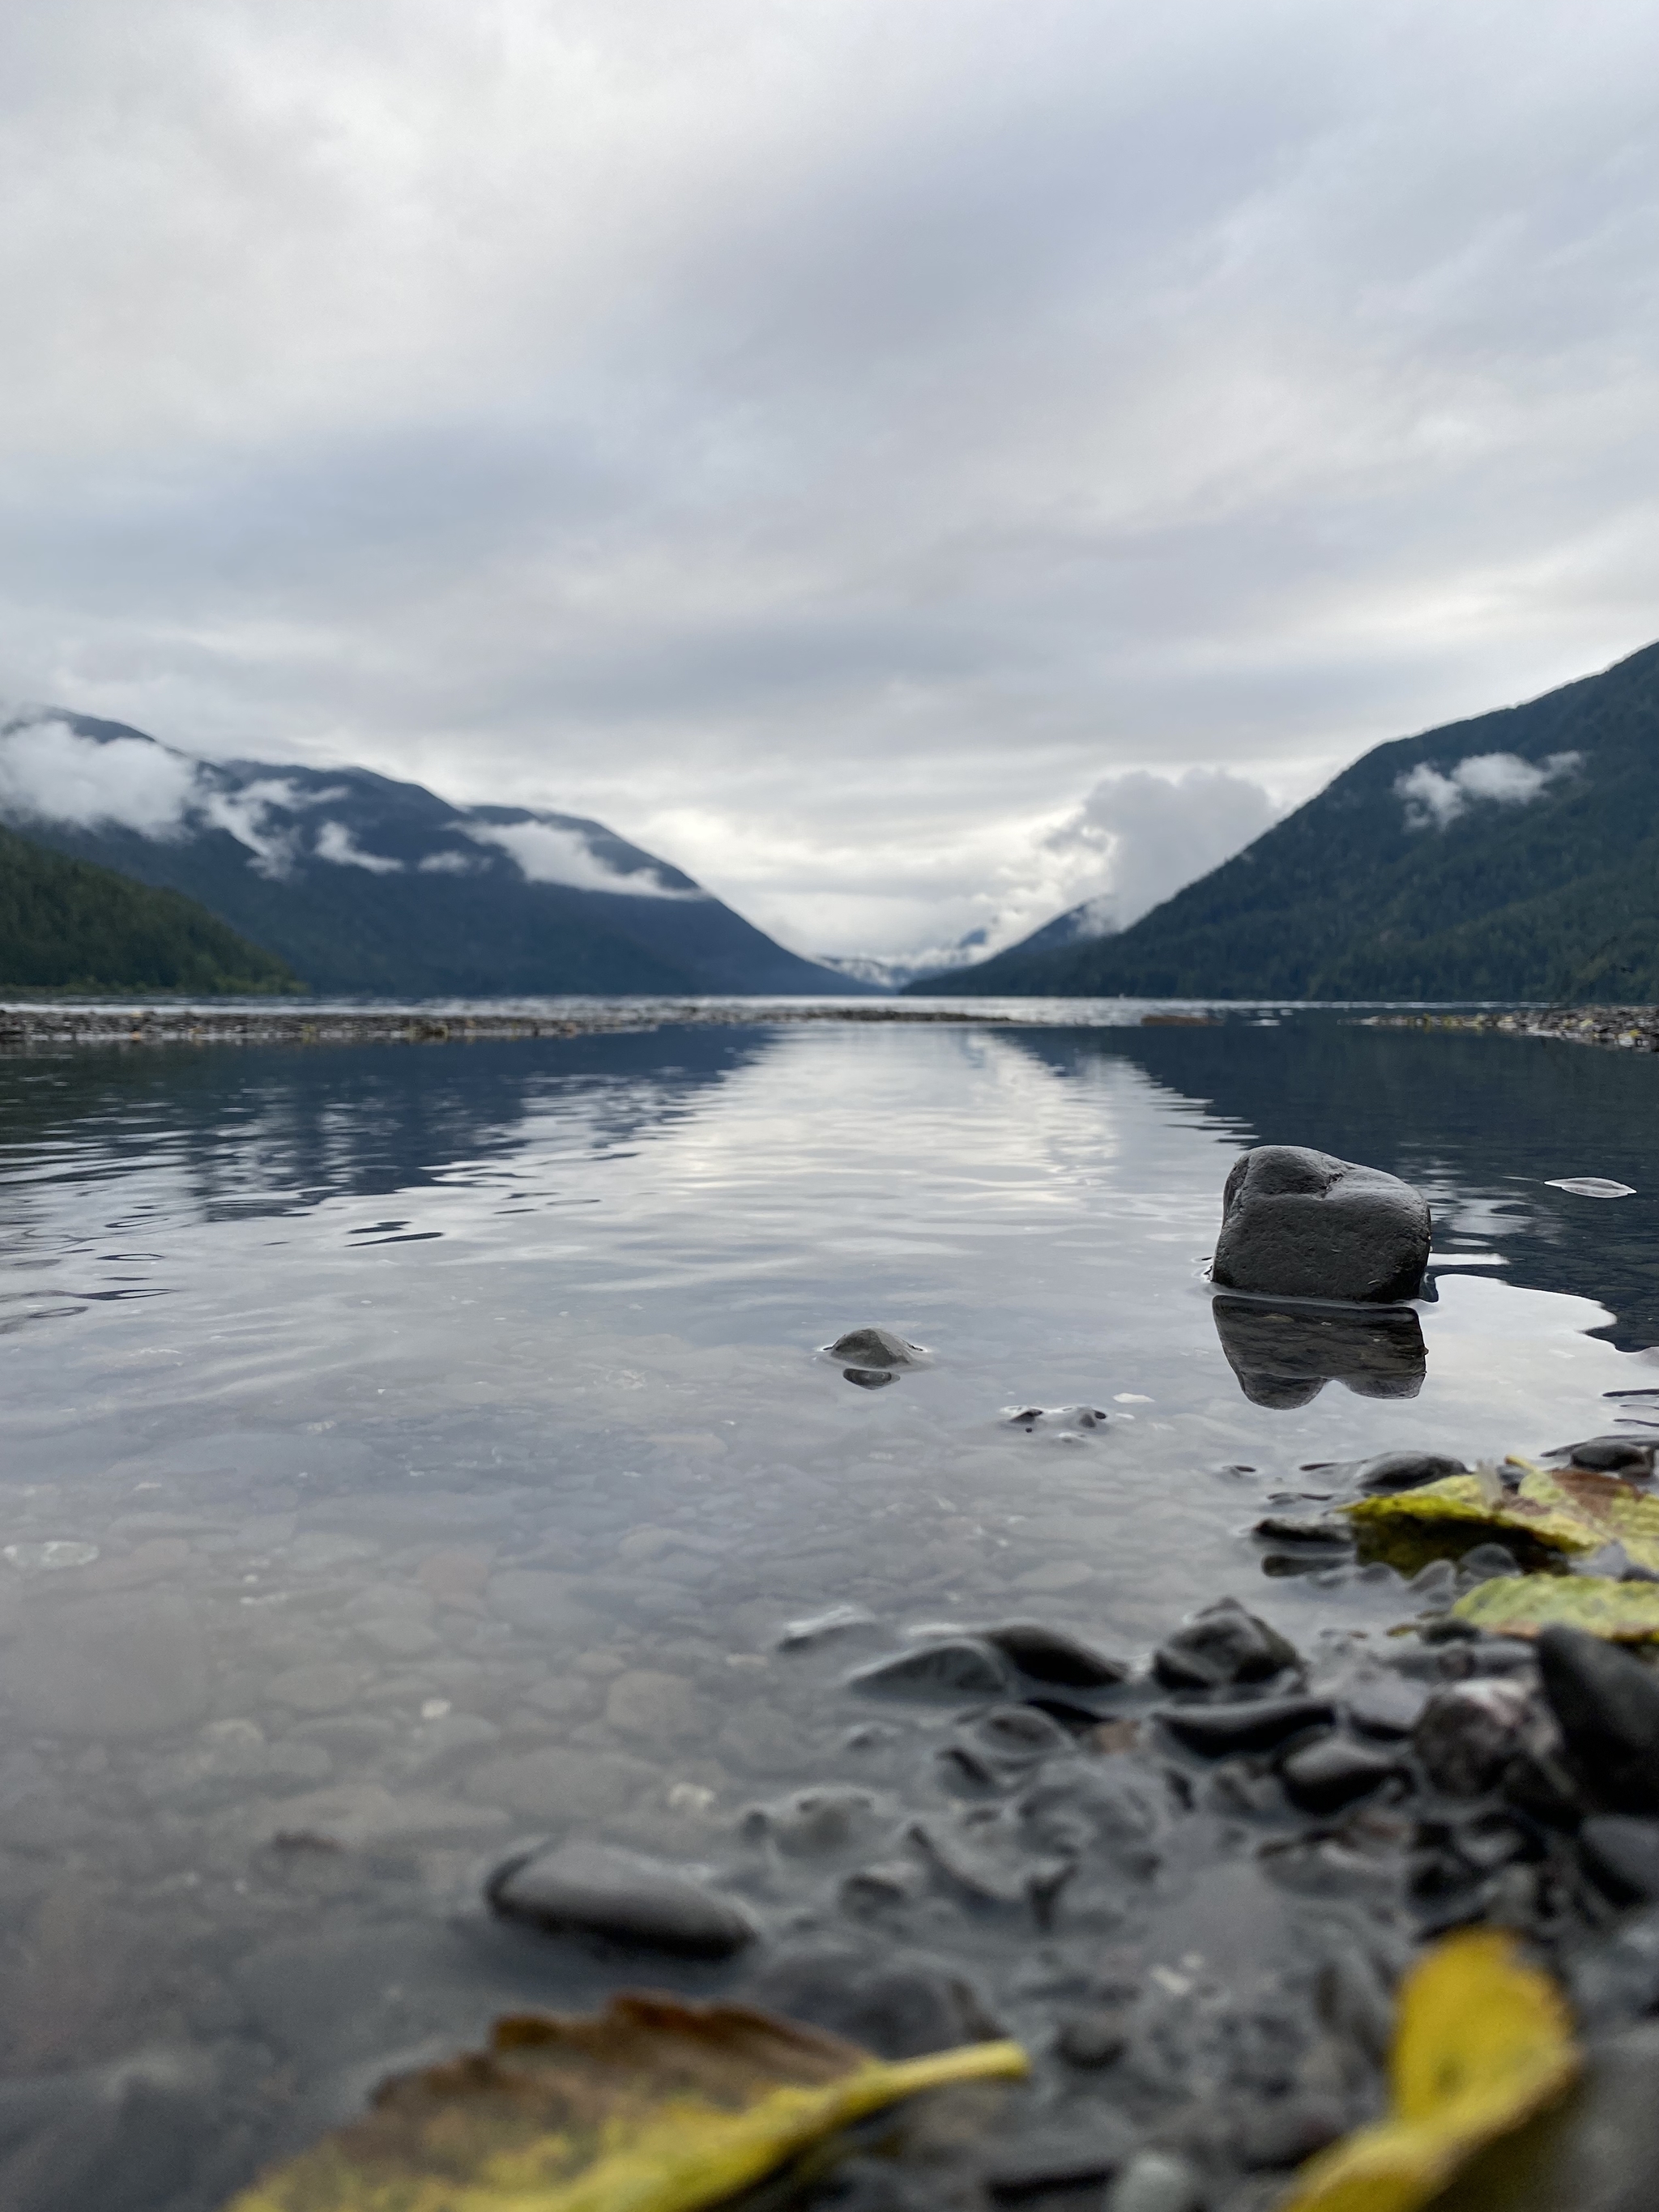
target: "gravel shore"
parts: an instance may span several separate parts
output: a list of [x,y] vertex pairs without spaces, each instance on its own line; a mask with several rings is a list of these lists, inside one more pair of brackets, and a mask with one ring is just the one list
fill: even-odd
[[1645,1052],[1659,1051],[1659,1006],[1589,1006],[1526,1009],[1504,1012],[1452,1013],[1419,1012],[1368,1017],[1365,1026],[1492,1032],[1505,1035],[1548,1038]]

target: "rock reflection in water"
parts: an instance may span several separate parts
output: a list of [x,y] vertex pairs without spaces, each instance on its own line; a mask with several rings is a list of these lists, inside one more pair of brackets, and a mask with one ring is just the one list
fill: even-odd
[[1275,1408],[1299,1408],[1316,1397],[1328,1381],[1339,1380],[1358,1396],[1385,1399],[1416,1397],[1426,1374],[1426,1350],[1416,1313],[1409,1309],[1380,1311],[1299,1310],[1217,1297],[1212,1305],[1221,1346],[1245,1395],[1255,1404]]

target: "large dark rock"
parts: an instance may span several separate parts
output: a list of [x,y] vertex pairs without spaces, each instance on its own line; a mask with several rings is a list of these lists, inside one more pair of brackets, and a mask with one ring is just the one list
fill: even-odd
[[1106,1654],[1065,1632],[1033,1623],[1014,1622],[984,1630],[985,1640],[1001,1650],[1029,1679],[1050,1684],[1079,1688],[1101,1688],[1127,1680],[1130,1669],[1127,1662]]
[[1154,1654],[1153,1668],[1158,1679],[1169,1687],[1212,1689],[1236,1683],[1268,1680],[1299,1661],[1294,1647],[1267,1624],[1251,1613],[1237,1600],[1229,1596],[1206,1607],[1164,1643]]
[[1577,1776],[1598,1802],[1613,1810],[1637,1814],[1659,1813],[1659,1676],[1635,1656],[1583,1631],[1559,1626],[1545,1629],[1536,1641],[1542,1685],[1565,1740],[1568,1759]]
[[1223,1224],[1211,1271],[1216,1285],[1259,1294],[1368,1303],[1393,1303],[1413,1297],[1419,1291],[1431,1244],[1429,1205],[1419,1193],[1397,1177],[1301,1146],[1269,1146],[1254,1148],[1236,1162],[1224,1185]]
[[1426,1371],[1426,1350],[1416,1313],[1407,1310],[1353,1312],[1276,1308],[1218,1295],[1212,1305],[1220,1345],[1248,1399],[1275,1409],[1292,1409],[1311,1401],[1329,1381],[1340,1381],[1354,1394],[1370,1398],[1410,1398],[1419,1393]]
[[756,1927],[738,1907],[677,1870],[636,1854],[591,1843],[574,1842],[507,1862],[485,1886],[488,1901],[498,1914],[549,1933],[586,1935],[615,1943],[702,1960],[726,1959],[744,1948],[756,1937]]
[[1016,1686],[1012,1669],[999,1650],[976,1638],[959,1636],[922,1644],[908,1651],[870,1662],[848,1677],[849,1686],[868,1693],[884,1696],[942,1699],[1006,1697]]

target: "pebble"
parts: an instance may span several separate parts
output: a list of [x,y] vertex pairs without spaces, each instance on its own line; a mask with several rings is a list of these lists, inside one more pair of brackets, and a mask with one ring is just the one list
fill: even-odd
[[1315,1728],[1329,1728],[1335,1721],[1335,1708],[1328,1699],[1297,1697],[1160,1708],[1156,1716],[1170,1734],[1188,1748],[1206,1757],[1218,1758],[1273,1750],[1292,1736]]
[[1427,1701],[1413,1733],[1413,1747],[1432,1787],[1452,1796],[1474,1796],[1497,1788],[1509,1764],[1522,1749],[1524,1727],[1532,1703],[1525,1686],[1501,1677],[1471,1680],[1435,1693]]
[[1565,1737],[1568,1760],[1595,1795],[1613,1810],[1639,1814],[1659,1812],[1659,1677],[1638,1658],[1585,1632],[1554,1625],[1540,1632],[1536,1646],[1543,1690]]
[[1398,1452],[1378,1455],[1360,1463],[1355,1473],[1359,1488],[1372,1492],[1401,1491],[1469,1472],[1462,1461],[1442,1455],[1415,1452]]
[[1562,1448],[1546,1455],[1553,1459],[1565,1459],[1571,1467],[1594,1471],[1645,1477],[1654,1474],[1656,1442],[1615,1435],[1601,1435]]
[[1259,1539],[1312,1547],[1334,1549],[1352,1547],[1357,1539],[1348,1522],[1333,1514],[1305,1516],[1284,1514],[1270,1514],[1255,1523],[1251,1533]]
[[1074,2014],[1061,2024],[1054,2043],[1057,2054],[1069,2064],[1085,2070],[1098,2070],[1115,2062],[1127,2048],[1131,2033],[1131,2017],[1126,2008],[1098,2007]]
[[1596,1815],[1583,1822],[1578,1835],[1580,1853],[1589,1874],[1614,1902],[1623,1905],[1659,1903],[1659,1822],[1623,1815]]
[[715,1960],[732,1957],[755,1940],[757,1928],[741,1910],[673,1868],[635,1854],[587,1842],[574,1842],[507,1862],[489,1878],[484,1894],[495,1912],[550,1934],[574,1934],[692,1959]]
[[1101,1688],[1127,1680],[1130,1672],[1128,1663],[1109,1656],[1065,1632],[1036,1623],[1013,1622],[983,1630],[984,1640],[1000,1650],[1021,1672],[1034,1680],[1077,1688]]
[[1398,1759],[1377,1748],[1335,1735],[1290,1753],[1279,1769],[1288,1796],[1300,1809],[1318,1814],[1338,1811],[1376,1790],[1400,1772]]
[[1001,1654],[988,1644],[974,1638],[957,1637],[926,1644],[898,1655],[871,1662],[848,1677],[848,1686],[870,1694],[937,1699],[1006,1696],[1014,1686],[1012,1669]]
[[1014,2203],[1060,2191],[1072,2191],[1103,2183],[1118,2172],[1133,2150],[1134,2138],[1127,2123],[1103,2117],[1085,2128],[1051,2129],[1033,2142],[1017,2142],[993,2156],[984,2170],[983,2179],[989,2195],[996,2203]]
[[909,1367],[921,1364],[927,1357],[923,1349],[884,1328],[868,1327],[847,1333],[825,1347],[830,1357],[860,1370],[889,1370]]
[[1207,1607],[1158,1647],[1153,1656],[1153,1670],[1158,1679],[1169,1687],[1208,1689],[1237,1683],[1268,1680],[1297,1662],[1298,1656],[1288,1641],[1232,1597],[1226,1597]]

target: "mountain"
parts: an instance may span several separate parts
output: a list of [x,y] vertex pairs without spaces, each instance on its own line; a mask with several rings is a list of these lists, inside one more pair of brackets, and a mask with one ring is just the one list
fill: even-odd
[[1115,935],[1082,935],[1081,908],[981,964],[914,982],[908,990],[930,994],[1557,1000],[1632,1003],[1659,1000],[1659,645],[1651,645],[1607,670],[1528,702],[1378,746],[1238,854]]
[[86,861],[68,859],[0,827],[0,988],[247,994],[298,990],[301,987],[284,964],[224,926],[197,902],[174,891],[156,890]]
[[0,725],[0,817],[37,843],[197,900],[231,928],[271,949],[317,992],[411,997],[582,994],[844,994],[866,988],[788,952],[680,872],[586,817],[505,806],[455,807],[423,787],[362,770],[194,758],[123,725],[39,708]]

